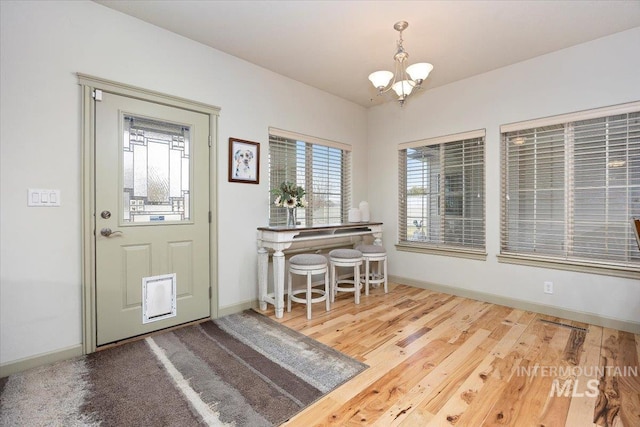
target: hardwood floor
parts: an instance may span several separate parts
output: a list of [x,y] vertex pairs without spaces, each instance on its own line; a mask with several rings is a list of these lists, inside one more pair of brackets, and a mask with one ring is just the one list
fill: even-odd
[[307,320],[304,305],[294,303],[293,310],[276,320],[272,308],[264,313],[281,323],[368,364],[370,368],[323,398],[287,422],[285,426],[355,425],[392,426],[577,426],[640,426],[640,335],[600,327],[402,285],[389,284],[389,293],[385,295],[381,288],[375,289],[356,306],[349,294],[340,294],[330,312],[325,312],[323,304],[313,304],[313,320]]

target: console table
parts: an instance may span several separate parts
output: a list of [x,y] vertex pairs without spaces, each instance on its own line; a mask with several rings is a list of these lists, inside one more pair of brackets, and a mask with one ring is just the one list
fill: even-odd
[[[284,226],[258,227],[258,264],[259,298],[260,310],[267,310],[267,303],[274,304],[276,317],[281,319],[284,309],[285,260],[284,251],[294,245],[301,248],[310,247],[322,240],[334,241],[340,239],[356,244],[365,236],[369,235],[374,237],[374,244],[381,245],[382,229],[382,222],[359,222],[341,224],[325,225],[306,227],[301,226],[291,227]],[[274,294],[268,294],[268,267],[269,249],[273,250],[273,270]]]

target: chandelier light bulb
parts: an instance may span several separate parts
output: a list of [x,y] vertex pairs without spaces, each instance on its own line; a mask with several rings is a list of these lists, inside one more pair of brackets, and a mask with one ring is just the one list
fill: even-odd
[[369,79],[372,83],[378,90],[383,90],[387,86],[394,76],[392,72],[388,71],[377,71],[370,74]]
[[433,65],[429,63],[417,63],[412,65],[408,66],[406,70],[411,79],[415,81],[419,86],[427,78],[429,74],[433,69]]
[[405,97],[410,95],[412,91],[414,86],[412,82],[408,80],[404,80],[402,81],[396,82],[392,87],[398,96],[402,99]]

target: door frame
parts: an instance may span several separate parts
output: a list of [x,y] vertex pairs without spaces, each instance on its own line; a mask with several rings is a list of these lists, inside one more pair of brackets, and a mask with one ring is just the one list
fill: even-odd
[[83,355],[96,351],[96,263],[95,252],[96,248],[95,187],[95,115],[94,92],[97,90],[205,114],[209,116],[210,136],[209,147],[209,210],[210,214],[209,231],[209,239],[210,255],[209,259],[210,301],[210,316],[213,320],[218,317],[217,236],[218,236],[217,211],[217,147],[218,133],[217,124],[220,108],[206,104],[84,74],[77,73],[78,82],[81,87],[81,102],[82,114],[81,129],[82,149],[81,153],[82,173],[82,274],[81,296],[82,324],[82,343]]

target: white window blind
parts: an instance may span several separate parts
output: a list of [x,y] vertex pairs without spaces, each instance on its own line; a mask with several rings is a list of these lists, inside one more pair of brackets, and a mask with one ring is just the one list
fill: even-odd
[[[640,268],[640,255],[631,224],[631,217],[640,215],[640,104],[626,108],[632,111],[599,117],[592,111],[586,112],[582,121],[579,114],[571,114],[571,121],[506,131],[502,131],[502,202],[501,253],[508,255],[543,257],[569,262],[610,265]],[[548,123],[559,120],[548,119]],[[512,129],[518,125],[507,125]]]
[[[297,208],[297,220],[299,225],[307,226],[346,222],[348,209],[351,204],[350,196],[351,192],[350,149],[348,145],[292,133],[271,128],[269,139],[269,190],[277,188],[284,182],[294,183],[305,189],[308,206],[304,208]],[[274,205],[275,196],[270,193],[270,208],[269,225],[286,225],[286,208]]]
[[429,247],[484,251],[485,239],[484,130],[400,145],[399,154],[399,243]]

